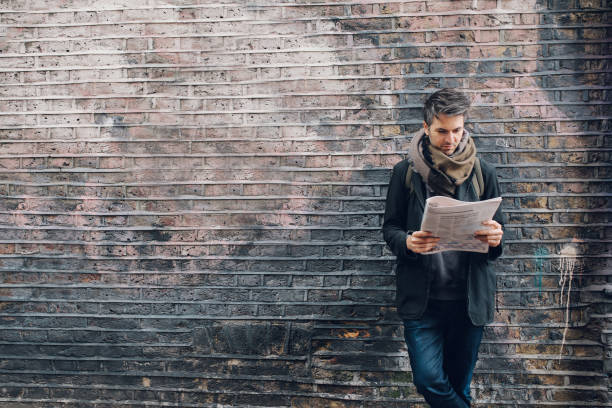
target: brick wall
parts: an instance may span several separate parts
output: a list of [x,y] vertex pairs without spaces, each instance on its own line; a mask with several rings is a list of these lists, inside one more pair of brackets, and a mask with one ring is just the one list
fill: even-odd
[[266,1],[225,3],[169,0],[0,0],[0,196],[0,406],[5,407],[168,407],[259,406],[400,408],[425,406],[412,384],[400,322],[394,308],[393,258],[383,242],[380,227],[390,167],[404,157],[411,133],[420,128],[422,99],[434,89],[447,86],[467,89],[475,101],[469,127],[483,156],[497,166],[504,198],[507,245],[504,257],[498,261],[498,314],[486,333],[474,379],[474,394],[479,406],[607,407],[610,368],[609,283],[610,118],[610,4],[604,0],[503,0],[299,3]]

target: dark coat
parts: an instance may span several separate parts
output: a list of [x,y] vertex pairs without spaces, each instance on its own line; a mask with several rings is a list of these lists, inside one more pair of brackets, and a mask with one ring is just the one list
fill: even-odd
[[[402,319],[417,319],[424,313],[428,301],[430,285],[433,274],[429,266],[431,255],[421,255],[406,249],[406,239],[408,234],[419,230],[425,206],[425,184],[419,174],[413,171],[412,176],[413,192],[409,192],[405,185],[405,178],[410,162],[406,159],[396,164],[393,169],[387,195],[383,227],[383,235],[393,254],[397,256],[396,279],[397,290],[396,295],[397,310]],[[469,252],[469,264],[467,279],[467,290],[468,312],[473,325],[485,325],[493,320],[495,308],[496,274],[488,263],[501,255],[503,242],[498,247],[490,248],[488,253]],[[484,184],[483,200],[500,196],[495,168],[481,159],[481,166]],[[471,176],[457,188],[456,199],[464,201],[480,201],[472,183]],[[493,219],[503,225],[503,218],[500,205]]]

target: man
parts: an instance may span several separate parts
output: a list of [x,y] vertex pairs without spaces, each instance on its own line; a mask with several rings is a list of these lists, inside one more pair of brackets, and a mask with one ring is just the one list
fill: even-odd
[[416,388],[433,408],[470,407],[470,384],[484,325],[492,321],[495,310],[496,278],[488,263],[500,256],[502,251],[502,215],[499,208],[492,220],[485,221],[474,237],[489,244],[489,253],[449,251],[428,255],[422,254],[431,250],[440,239],[429,232],[420,230],[425,201],[429,196],[442,195],[465,201],[478,201],[500,196],[495,170],[492,166],[477,157],[474,142],[464,128],[464,121],[470,102],[466,95],[456,90],[444,89],[432,94],[425,103],[423,130],[413,138],[409,148],[409,158],[394,166],[388,190],[383,228],[384,239],[397,257],[396,279],[398,312],[404,323],[404,332]]

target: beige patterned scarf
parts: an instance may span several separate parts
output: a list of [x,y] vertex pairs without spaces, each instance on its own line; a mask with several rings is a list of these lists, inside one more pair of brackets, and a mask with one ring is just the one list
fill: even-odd
[[456,187],[462,184],[471,174],[476,157],[476,148],[474,142],[465,129],[462,138],[455,152],[450,156],[448,156],[429,142],[429,137],[425,136],[424,130],[421,130],[418,134],[413,137],[409,147],[409,155],[412,160],[415,171],[419,173],[432,191],[437,195],[454,196],[456,191]]

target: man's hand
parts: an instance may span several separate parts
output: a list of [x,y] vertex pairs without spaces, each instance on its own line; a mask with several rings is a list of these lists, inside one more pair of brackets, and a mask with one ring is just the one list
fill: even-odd
[[407,236],[406,243],[407,248],[413,252],[418,253],[422,253],[430,251],[435,247],[438,242],[439,242],[440,238],[433,236],[432,232],[422,231],[416,231]]
[[501,225],[497,222],[493,220],[489,220],[482,223],[482,224],[490,227],[487,229],[479,230],[475,232],[475,237],[482,242],[487,243],[491,247],[497,247],[501,242],[503,231]]

